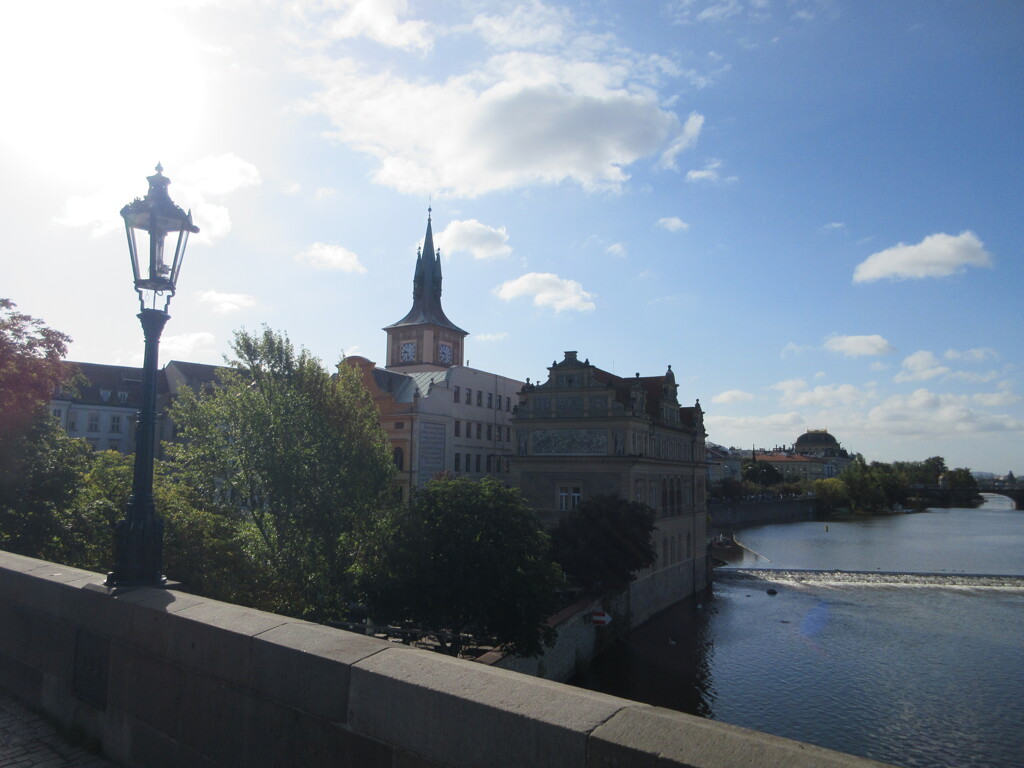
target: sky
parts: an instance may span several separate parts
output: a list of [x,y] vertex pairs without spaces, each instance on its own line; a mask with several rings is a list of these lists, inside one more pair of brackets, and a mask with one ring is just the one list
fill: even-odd
[[807,429],[827,429],[848,449],[880,462],[934,457],[978,471],[1024,474],[1023,335],[1024,3],[1009,0],[699,0],[559,2],[466,0],[165,0],[161,2],[6,3],[1,11],[0,217],[4,234],[0,295],[73,338],[69,360],[141,366],[142,341],[120,208],[146,192],[146,177],[161,162],[175,202],[190,210],[201,231],[191,239],[161,346],[161,358],[220,364],[236,330],[277,329],[333,367],[344,354],[385,362],[385,326],[400,319],[411,306],[413,269],[429,208],[444,270],[444,306],[449,319],[468,331],[467,364],[513,378],[540,380],[567,349],[620,376],[676,374],[684,406],[700,400],[710,441],[736,447],[790,445]]

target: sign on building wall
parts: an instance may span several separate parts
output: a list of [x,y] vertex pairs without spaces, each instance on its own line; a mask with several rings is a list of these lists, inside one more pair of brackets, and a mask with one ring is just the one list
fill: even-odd
[[418,485],[422,486],[437,474],[445,469],[445,445],[446,429],[444,423],[426,422],[420,422],[419,426],[418,457]]

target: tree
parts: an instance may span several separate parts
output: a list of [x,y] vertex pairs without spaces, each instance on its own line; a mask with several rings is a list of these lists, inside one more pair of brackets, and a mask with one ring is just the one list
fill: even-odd
[[361,581],[373,618],[419,624],[435,636],[444,652],[458,656],[467,636],[491,639],[518,655],[535,655],[554,640],[555,632],[545,621],[557,608],[557,590],[561,583],[560,571],[551,558],[550,543],[536,516],[525,504],[518,492],[489,477],[478,482],[441,476],[414,492],[408,504],[394,510],[378,528],[375,542],[364,551],[360,567]]
[[816,497],[819,503],[825,508],[831,510],[839,507],[848,506],[850,503],[848,490],[844,482],[837,478],[828,478],[814,481],[813,488]]
[[245,519],[255,533],[253,543],[274,575],[275,610],[320,621],[341,617],[351,587],[349,569],[363,531],[380,511],[394,473],[386,438],[378,423],[378,411],[355,370],[342,365],[333,377],[306,350],[296,351],[288,338],[265,327],[261,335],[237,332],[232,348],[236,357],[221,374],[221,386],[197,394],[185,391],[170,411],[181,442],[168,447],[176,476],[196,492],[207,507],[231,519]]
[[857,454],[852,462],[840,473],[839,478],[846,486],[853,511],[870,512],[877,512],[886,509],[888,505],[885,494],[878,480],[861,455]]
[[655,525],[655,513],[648,505],[614,496],[593,496],[583,501],[578,508],[562,519],[552,533],[555,558],[569,574],[589,589],[619,590],[633,580],[635,572],[651,565],[657,560],[652,535]]
[[751,460],[749,461],[744,461],[741,470],[741,475],[744,480],[754,483],[764,488],[782,483],[784,479],[779,470],[770,463],[762,461]]

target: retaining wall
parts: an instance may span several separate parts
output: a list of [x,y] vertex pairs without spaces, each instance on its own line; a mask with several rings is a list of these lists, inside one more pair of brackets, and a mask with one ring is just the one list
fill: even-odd
[[358,766],[362,768],[439,768],[443,766],[512,766],[696,768],[851,767],[879,764],[813,746],[378,640],[169,590],[139,589],[117,593],[102,586],[102,576],[0,551],[0,685],[29,705],[98,740],[106,754],[127,766],[211,768],[215,766]]
[[711,527],[712,531],[727,532],[744,527],[774,523],[811,520],[816,518],[816,503],[814,499],[793,499],[795,500],[709,504],[708,511],[711,518]]

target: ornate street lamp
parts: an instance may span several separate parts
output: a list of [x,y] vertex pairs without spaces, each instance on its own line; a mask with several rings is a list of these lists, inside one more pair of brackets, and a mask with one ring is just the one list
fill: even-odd
[[[115,535],[115,569],[107,576],[106,585],[114,587],[160,585],[166,581],[162,571],[163,520],[157,517],[152,493],[156,412],[156,380],[160,334],[169,317],[167,311],[175,290],[189,235],[200,230],[192,224],[191,211],[187,213],[171,201],[167,190],[170,180],[162,175],[162,166],[158,163],[155,175],[148,177],[149,189],[145,197],[129,203],[120,212],[125,224],[136,292],[139,298],[141,310],[139,314],[145,340],[142,393],[143,399],[137,427],[133,488],[126,510],[126,517],[117,524]],[[136,237],[138,232],[148,233],[149,249],[140,255]],[[173,255],[165,253],[165,241],[169,235],[177,239]]]

